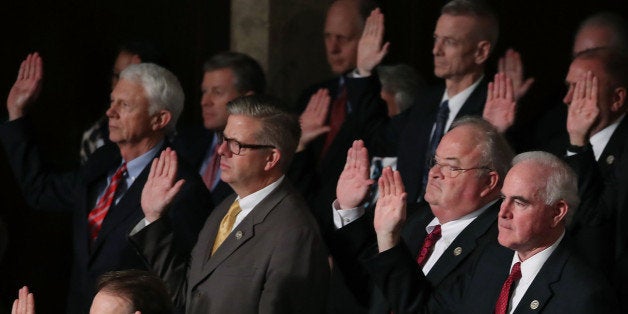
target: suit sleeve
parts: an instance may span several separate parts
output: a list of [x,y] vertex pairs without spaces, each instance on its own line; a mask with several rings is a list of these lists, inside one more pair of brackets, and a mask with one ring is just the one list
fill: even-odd
[[566,158],[567,163],[571,166],[578,176],[578,187],[581,203],[568,220],[568,232],[575,239],[571,243],[572,249],[586,262],[592,267],[606,272],[612,269],[615,240],[614,236],[616,216],[617,193],[618,193],[615,173],[607,179],[603,179],[590,146],[586,151]]
[[0,138],[12,170],[26,200],[31,208],[54,211],[59,210],[70,211],[74,209],[77,198],[77,191],[75,187],[81,185],[82,180],[79,172],[55,173],[47,167],[33,138],[31,123],[28,118],[20,118],[0,125]]
[[187,276],[189,264],[189,255],[185,255],[173,246],[174,236],[174,232],[172,222],[167,218],[162,218],[155,221],[129,238],[131,243],[143,258],[146,265],[158,275],[163,280],[172,296],[175,307],[183,308],[185,305],[185,300],[187,288]]

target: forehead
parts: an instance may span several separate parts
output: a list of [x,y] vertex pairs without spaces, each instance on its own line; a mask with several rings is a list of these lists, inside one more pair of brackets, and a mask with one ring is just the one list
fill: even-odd
[[255,136],[261,129],[261,122],[259,119],[247,116],[241,115],[235,115],[231,114],[233,115],[229,115],[226,127],[225,126],[224,134],[226,137],[235,139],[239,141],[247,142],[251,142],[255,140]]
[[475,166],[474,163],[480,162],[481,152],[479,146],[479,132],[470,126],[463,125],[455,128],[445,134],[438,146],[436,153],[440,159],[446,160],[449,159],[456,159],[460,161],[462,166]]
[[125,79],[121,79],[116,86],[112,92],[112,97],[121,98],[132,99],[130,98],[139,99],[146,99],[146,92],[143,86],[139,83]]
[[591,58],[585,59],[581,58],[577,58],[572,61],[566,78],[566,82],[573,83],[580,79],[584,77],[588,71],[592,71],[592,72],[599,80],[606,79],[606,74],[602,63],[600,60]]
[[606,47],[612,45],[613,34],[613,30],[611,28],[597,25],[590,25],[584,27],[577,33],[574,44],[574,52],[577,53],[589,49],[601,47]]
[[347,1],[338,1],[333,3],[327,12],[324,32],[335,35],[351,36],[361,32],[360,28],[361,20],[357,6]]
[[512,195],[522,196],[530,200],[535,200],[540,198],[540,192],[543,187],[544,189],[546,175],[539,165],[529,162],[521,162],[511,168],[505,177],[502,192],[505,196],[514,196]]
[[438,19],[434,33],[440,37],[447,37],[459,39],[472,39],[473,32],[477,30],[478,22],[475,17],[466,15],[457,15],[443,14]]
[[236,81],[235,76],[233,72],[230,68],[221,68],[210,71],[204,72],[203,80],[202,84],[210,86],[235,86]]

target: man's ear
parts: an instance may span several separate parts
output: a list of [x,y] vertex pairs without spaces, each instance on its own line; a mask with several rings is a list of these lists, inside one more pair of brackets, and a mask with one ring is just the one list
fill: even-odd
[[276,148],[270,149],[271,153],[267,156],[266,160],[266,164],[264,168],[264,170],[268,171],[275,168],[279,166],[279,162],[281,158],[281,152]]
[[475,63],[479,65],[484,64],[488,58],[490,54],[491,49],[491,45],[489,41],[484,40],[477,43],[477,47],[475,53]]
[[562,223],[564,223],[567,215],[569,211],[569,207],[567,203],[563,200],[559,200],[556,204],[552,205],[553,206],[552,211],[553,209],[552,218],[552,227],[555,227]]
[[159,110],[159,111],[153,114],[151,118],[151,122],[152,130],[156,131],[165,128],[171,120],[172,116],[170,112],[166,110]]
[[611,110],[614,112],[622,112],[626,111],[626,103],[625,105],[627,91],[625,87],[618,87],[613,90],[613,92]]
[[495,171],[490,171],[483,188],[480,193],[480,196],[483,197],[492,193],[498,188],[499,180],[499,174]]

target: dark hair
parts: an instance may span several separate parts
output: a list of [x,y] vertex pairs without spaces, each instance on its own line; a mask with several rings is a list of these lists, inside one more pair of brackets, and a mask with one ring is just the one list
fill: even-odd
[[441,15],[445,14],[455,16],[470,16],[476,18],[479,22],[478,36],[479,36],[478,40],[488,40],[491,45],[491,50],[495,47],[499,34],[499,24],[496,15],[490,6],[483,1],[479,0],[472,1],[470,0],[453,0],[444,5],[441,11]]
[[259,119],[262,124],[262,129],[257,133],[255,137],[261,144],[275,146],[281,153],[282,158],[279,163],[283,171],[287,171],[298,144],[301,133],[300,125],[297,116],[289,113],[285,109],[285,105],[277,98],[266,95],[257,94],[255,95],[239,97],[233,100],[226,106],[230,115],[242,115]]
[[613,87],[621,87],[628,88],[628,54],[623,50],[607,47],[599,47],[597,48],[587,49],[575,55],[574,59],[598,60],[602,63],[604,71],[609,77]]
[[257,94],[264,93],[266,86],[266,80],[263,70],[257,61],[248,55],[241,53],[228,51],[226,52],[219,53],[213,56],[205,62],[203,67],[204,73],[226,68],[230,69],[233,73],[236,80],[235,85],[238,92],[242,94],[251,91]]
[[165,56],[162,49],[155,43],[151,41],[143,39],[133,40],[122,43],[118,48],[118,53],[125,52],[136,55],[140,58],[142,63],[153,63],[158,65],[164,67],[168,68],[169,65]]
[[125,299],[132,303],[133,311],[141,311],[142,314],[168,314],[172,313],[173,307],[170,296],[165,285],[160,278],[151,272],[140,270],[125,270],[121,271],[114,271],[108,272],[100,276],[97,286],[97,291],[103,291]]
[[607,11],[603,11],[594,14],[588,17],[579,24],[575,37],[586,27],[598,27],[608,29],[612,34],[612,40],[610,44],[613,48],[624,50],[628,50],[628,24],[624,18],[616,13]]

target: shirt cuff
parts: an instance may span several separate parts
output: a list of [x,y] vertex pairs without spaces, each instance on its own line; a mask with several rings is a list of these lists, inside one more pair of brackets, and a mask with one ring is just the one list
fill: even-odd
[[363,206],[359,206],[355,208],[345,209],[340,209],[340,207],[337,198],[332,204],[333,219],[334,223],[336,229],[339,229],[349,224],[354,221],[363,216],[365,212],[365,208]]
[[134,235],[149,225],[152,222],[150,222],[145,218],[144,218],[137,223],[137,224],[132,230],[129,235],[132,236]]

